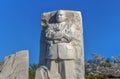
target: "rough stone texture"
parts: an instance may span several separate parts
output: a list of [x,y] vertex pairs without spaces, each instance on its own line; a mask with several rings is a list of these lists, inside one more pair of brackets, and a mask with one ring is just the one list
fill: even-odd
[[2,67],[1,70],[0,75],[0,79],[28,79],[28,51],[26,50],[18,52],[15,54],[11,54],[13,55],[7,56],[5,57],[4,61],[1,66]]
[[1,73],[3,62],[3,61],[0,61],[0,71]]
[[[83,48],[83,31],[82,31],[82,16],[81,16],[81,13],[79,11],[70,11],[70,10],[58,10],[58,11],[48,12],[48,13],[43,13],[43,15],[42,15],[42,22],[41,22],[41,26],[42,26],[42,32],[41,32],[41,53],[40,53],[40,68],[37,70],[37,73],[39,73],[39,71],[43,77],[43,79],[44,79],[44,77],[46,77],[46,75],[50,77],[50,79],[84,79],[84,72],[85,70],[84,70],[84,48]],[[38,74],[36,74],[36,79],[41,79],[41,78],[38,78]],[[43,68],[43,66],[46,66],[47,67],[47,69]],[[43,74],[47,71],[48,73],[46,73],[46,75]],[[49,79],[49,78],[45,78],[45,79]]]
[[[50,75],[48,69],[44,66],[41,67],[36,70],[36,74],[35,79],[52,79],[48,76]],[[43,76],[44,76],[44,77],[43,78]]]

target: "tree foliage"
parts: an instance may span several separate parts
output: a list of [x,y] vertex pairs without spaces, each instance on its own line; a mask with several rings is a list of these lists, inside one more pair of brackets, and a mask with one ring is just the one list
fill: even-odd
[[31,64],[29,68],[29,79],[35,79],[35,73],[38,67],[38,64]]

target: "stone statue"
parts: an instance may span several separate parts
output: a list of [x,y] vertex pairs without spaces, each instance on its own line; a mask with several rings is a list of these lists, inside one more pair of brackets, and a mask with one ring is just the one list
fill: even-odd
[[[44,66],[46,67],[49,73],[49,74],[46,75],[49,76],[49,79],[84,79],[84,61],[83,44],[82,26],[82,20],[80,12],[76,11],[60,10],[52,12],[44,13],[42,17],[42,24],[41,41],[41,48],[40,61],[40,70],[42,70],[42,68],[41,67]],[[38,77],[35,79],[39,79]],[[42,74],[42,71],[41,72]]]

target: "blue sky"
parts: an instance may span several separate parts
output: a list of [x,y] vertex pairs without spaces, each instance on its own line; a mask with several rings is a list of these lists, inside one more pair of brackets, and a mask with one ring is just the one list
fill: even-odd
[[40,44],[39,42],[40,38],[40,18],[42,13],[61,9],[70,10],[77,10],[82,12],[83,19],[84,39],[84,41],[85,59],[91,58],[90,53],[96,53],[109,57],[113,56],[120,55],[120,0],[0,0],[0,60],[3,60],[4,56],[15,53],[16,52],[22,50],[29,50],[30,54],[30,63],[38,63],[39,58]]

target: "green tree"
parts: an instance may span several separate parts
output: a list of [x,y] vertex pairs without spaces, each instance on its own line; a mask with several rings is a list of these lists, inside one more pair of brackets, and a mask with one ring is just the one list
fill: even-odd
[[38,67],[38,64],[31,64],[29,68],[29,79],[35,79],[35,73]]
[[107,67],[111,67],[112,66],[112,62],[109,58],[107,59],[106,60],[106,65]]

